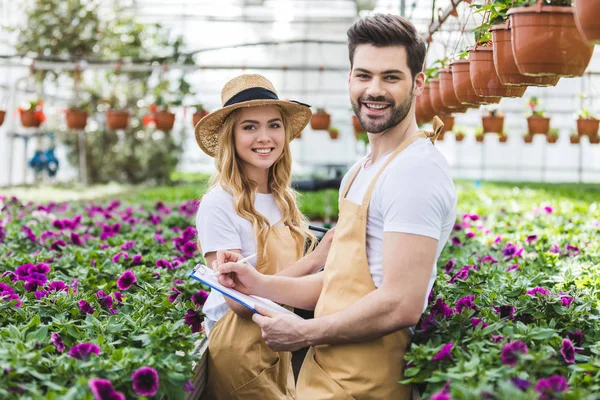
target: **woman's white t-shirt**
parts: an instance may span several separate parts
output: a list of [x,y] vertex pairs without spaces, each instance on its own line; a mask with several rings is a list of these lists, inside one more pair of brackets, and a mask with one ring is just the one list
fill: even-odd
[[[239,249],[244,257],[257,253],[255,237],[251,222],[239,216],[235,210],[233,196],[220,186],[216,186],[202,197],[196,216],[196,226],[202,250],[203,256],[210,252],[227,249]],[[214,325],[229,309],[223,295],[217,291],[211,291],[202,310],[205,316],[204,326],[207,336]],[[259,213],[266,217],[272,227],[283,218],[272,194],[265,194],[257,193],[255,197],[254,206]],[[255,267],[256,258],[249,262]]]

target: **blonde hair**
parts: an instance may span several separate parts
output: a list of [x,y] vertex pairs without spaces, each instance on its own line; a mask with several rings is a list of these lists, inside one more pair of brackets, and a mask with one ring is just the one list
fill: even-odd
[[[219,132],[219,139],[218,148],[215,158],[216,173],[209,182],[209,189],[219,185],[233,196],[235,210],[239,216],[251,222],[257,242],[257,251],[262,250],[262,260],[266,260],[266,240],[270,230],[270,224],[266,217],[257,211],[254,206],[254,200],[258,185],[247,177],[241,159],[237,157],[234,138],[234,126],[242,109],[237,109],[230,113],[223,123]],[[289,141],[292,134],[289,127],[287,115],[281,107],[277,106],[280,112],[285,132],[285,140],[282,154],[269,169],[268,178],[268,188],[280,210],[282,215],[281,222],[288,226],[292,236],[295,240],[297,253],[300,258],[304,253],[305,242],[308,238],[310,242],[308,252],[315,248],[316,238],[308,231],[308,222],[296,205],[296,193],[291,187],[291,169],[292,161]]]

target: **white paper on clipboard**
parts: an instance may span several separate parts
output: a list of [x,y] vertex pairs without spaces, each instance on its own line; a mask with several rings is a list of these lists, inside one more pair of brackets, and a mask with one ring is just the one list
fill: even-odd
[[224,295],[232,299],[256,313],[258,313],[255,308],[256,305],[274,311],[302,319],[303,318],[268,299],[257,296],[249,295],[244,294],[234,289],[228,288],[220,284],[211,269],[201,264],[197,264],[193,271],[189,275],[191,278],[203,283],[220,292]]

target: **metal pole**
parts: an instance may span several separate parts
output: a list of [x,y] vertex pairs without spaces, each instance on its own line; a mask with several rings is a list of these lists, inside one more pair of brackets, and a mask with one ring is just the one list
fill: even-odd
[[78,130],[79,148],[79,157],[80,179],[83,186],[88,186],[87,176],[87,172],[86,151],[87,151],[85,134],[84,130]]

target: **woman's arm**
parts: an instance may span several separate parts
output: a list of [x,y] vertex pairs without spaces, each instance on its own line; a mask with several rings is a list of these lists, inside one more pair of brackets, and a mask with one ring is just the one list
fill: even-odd
[[[227,296],[224,297],[230,309],[242,318],[251,320],[253,312]],[[205,255],[205,259],[208,267],[212,267],[214,262],[217,260],[217,252],[210,252]],[[241,250],[229,250],[228,252],[241,255]],[[228,261],[232,261],[228,257],[224,258]],[[215,270],[215,268],[212,269]]]

